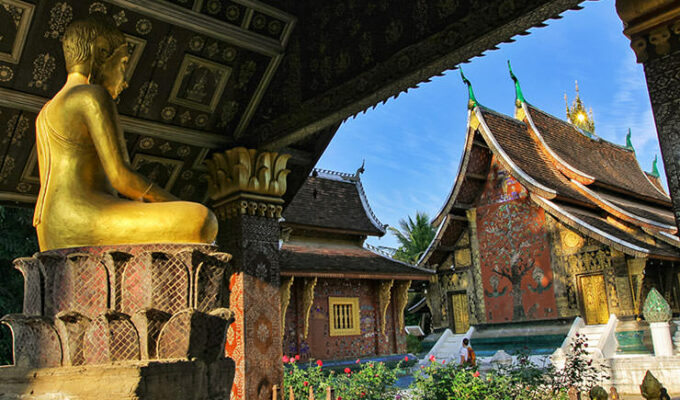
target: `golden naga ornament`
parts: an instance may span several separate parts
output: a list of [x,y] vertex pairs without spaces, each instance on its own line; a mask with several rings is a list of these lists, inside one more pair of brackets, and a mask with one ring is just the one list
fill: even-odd
[[34,220],[41,251],[70,247],[128,244],[161,243],[213,243],[217,233],[217,220],[209,209],[198,203],[180,201],[131,168],[114,100],[126,86],[125,73],[129,57],[125,38],[112,22],[102,16],[91,16],[86,19],[73,22],[64,32],[63,47],[68,76],[65,85],[42,109],[36,120],[36,140],[41,186],[35,210]]

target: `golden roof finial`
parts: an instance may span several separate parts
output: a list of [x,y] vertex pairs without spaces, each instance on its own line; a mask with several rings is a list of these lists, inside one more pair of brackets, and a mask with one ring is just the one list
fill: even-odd
[[579,82],[575,81],[575,89],[576,95],[570,108],[567,96],[565,92],[566,113],[568,121],[584,131],[590,133],[594,133],[595,128],[594,125],[592,107],[588,113],[580,98],[578,83]]

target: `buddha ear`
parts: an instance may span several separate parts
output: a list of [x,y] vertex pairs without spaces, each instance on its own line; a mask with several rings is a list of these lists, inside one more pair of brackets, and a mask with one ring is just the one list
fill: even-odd
[[100,36],[95,39],[92,45],[92,52],[93,58],[95,65],[102,65],[111,54],[111,51],[109,43],[104,37]]

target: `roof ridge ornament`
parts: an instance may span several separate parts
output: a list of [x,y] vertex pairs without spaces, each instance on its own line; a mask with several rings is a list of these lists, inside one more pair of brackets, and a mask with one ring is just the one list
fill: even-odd
[[365,171],[365,159],[363,159],[362,164],[356,171],[354,175],[348,179],[351,181],[359,181],[360,179],[360,175],[364,173]]
[[521,107],[521,103],[525,103],[526,101],[523,95],[520,84],[518,79],[513,72],[512,69],[511,65],[510,60],[507,60],[508,67],[511,78],[514,82],[515,86],[515,93],[516,97],[515,102],[516,107]]
[[469,97],[468,104],[468,109],[472,110],[473,109],[479,105],[478,101],[476,99],[473,91],[471,82],[466,78],[463,72],[462,66],[459,65],[458,68],[460,70],[460,74],[463,81],[467,86],[468,88],[468,93]]
[[564,95],[566,108],[566,115],[569,122],[590,135],[594,134],[595,130],[592,108],[587,112],[580,98],[580,94],[577,80],[575,83],[576,98],[575,96],[571,107],[569,106],[567,94]]
[[626,136],[626,143],[625,148],[634,152],[635,152],[634,145],[633,147],[632,140],[632,132],[630,127]]
[[655,157],[652,164],[652,170],[649,174],[654,177],[659,179],[660,175],[657,165],[658,159],[657,157],[658,157],[655,153]]

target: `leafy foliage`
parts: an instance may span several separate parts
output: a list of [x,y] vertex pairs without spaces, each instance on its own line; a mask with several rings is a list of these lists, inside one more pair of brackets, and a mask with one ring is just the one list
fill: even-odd
[[430,224],[428,214],[421,212],[416,212],[415,220],[409,216],[407,220],[402,219],[398,222],[401,230],[391,227],[389,228],[399,241],[401,245],[394,254],[393,258],[405,262],[415,264],[428,247],[435,236],[435,229]]
[[512,400],[516,399],[531,400],[567,400],[565,390],[555,390],[543,384],[543,378],[533,379],[528,377],[534,377],[534,366],[527,362],[521,362],[504,371],[494,371],[483,376],[474,368],[467,368],[455,363],[438,363],[436,359],[431,359],[431,364],[416,373],[413,386],[415,399],[424,400],[446,400],[450,399],[471,400]]
[[335,398],[342,399],[352,399],[381,400],[394,399],[397,390],[394,385],[397,378],[397,373],[401,367],[401,363],[394,368],[390,368],[383,363],[362,363],[353,368],[346,367],[342,372],[331,371],[327,375],[322,369],[322,365],[318,360],[316,365],[311,363],[305,368],[299,368],[294,357],[284,357],[285,366],[282,396],[287,397],[291,386],[296,399],[306,399],[312,389],[316,398],[322,398],[328,386],[334,389]]
[[406,336],[406,340],[407,352],[414,354],[417,354],[423,351],[423,347],[421,343],[421,341],[417,336],[411,335],[410,334]]
[[[30,256],[39,250],[35,230],[32,225],[32,217],[33,213],[31,209],[0,206],[0,248],[0,274],[2,278],[0,286],[0,317],[6,314],[21,312],[23,297],[23,279],[20,273],[13,268],[13,260],[18,257]],[[3,325],[0,329],[0,365],[12,363],[11,335],[8,328]]]
[[608,375],[608,366],[604,363],[593,360],[592,355],[587,352],[588,345],[586,336],[577,333],[570,345],[570,350],[566,355],[566,361],[563,368],[557,368],[553,367],[548,376],[552,377],[550,384],[554,387],[560,389],[567,389],[570,387],[575,387],[579,393],[587,393],[595,386],[610,378]]

